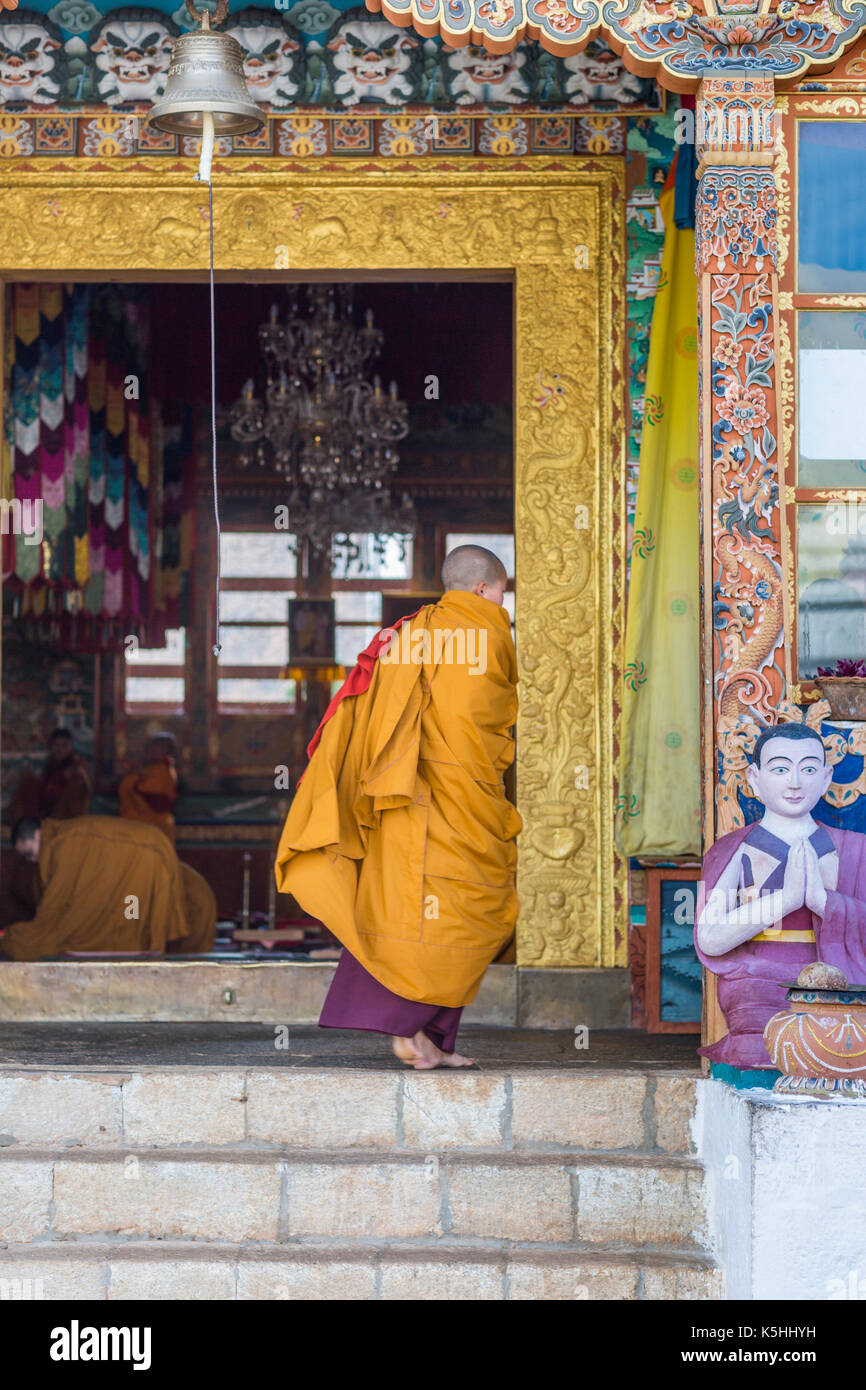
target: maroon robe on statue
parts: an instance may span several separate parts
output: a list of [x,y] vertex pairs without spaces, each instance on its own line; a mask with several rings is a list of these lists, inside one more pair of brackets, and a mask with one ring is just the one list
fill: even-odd
[[[718,999],[730,1031],[723,1039],[698,1051],[713,1061],[748,1069],[771,1069],[773,1065],[763,1041],[763,1030],[772,1015],[786,1008],[786,986],[796,980],[801,967],[818,959],[843,971],[850,985],[866,985],[866,834],[820,826],[811,838],[818,854],[835,852],[838,856],[838,887],[827,891],[827,903],[823,920],[804,907],[786,915],[781,924],[783,935],[779,941],[748,941],[720,956],[710,956],[699,948],[695,926],[695,948],[702,963],[719,978]],[[784,868],[786,847],[757,823],[735,830],[715,843],[704,858],[702,881],[707,897],[740,845],[750,837],[762,856],[777,846],[781,874]],[[814,930],[815,942],[784,941],[784,931]],[[782,887],[779,873],[773,883],[766,881],[765,892]]]

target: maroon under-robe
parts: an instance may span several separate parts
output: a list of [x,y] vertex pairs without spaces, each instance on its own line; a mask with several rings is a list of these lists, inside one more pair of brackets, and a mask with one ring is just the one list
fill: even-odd
[[[763,1030],[771,1016],[786,1007],[785,987],[796,979],[801,967],[817,959],[843,970],[849,985],[866,985],[866,835],[825,826],[839,857],[838,889],[827,891],[827,904],[823,920],[804,907],[786,915],[781,924],[783,930],[814,930],[816,942],[746,942],[721,956],[708,956],[698,945],[695,925],[695,946],[702,963],[719,978],[718,999],[729,1029],[727,1036],[698,1052],[714,1061],[748,1069],[770,1069],[773,1065],[763,1042]],[[713,845],[704,858],[702,880],[707,896],[740,845],[755,828],[754,823],[730,832]]]
[[444,1053],[454,1053],[457,1033],[463,1007],[447,1007],[410,1001],[392,992],[374,978],[344,947],[319,1019],[319,1026],[385,1033],[393,1036],[410,1037],[423,1030],[434,1044]]

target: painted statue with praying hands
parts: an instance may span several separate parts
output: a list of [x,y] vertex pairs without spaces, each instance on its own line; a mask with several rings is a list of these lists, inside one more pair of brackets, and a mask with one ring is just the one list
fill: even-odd
[[694,941],[702,964],[719,977],[718,999],[730,1032],[722,1039],[699,1051],[714,1061],[748,1069],[772,1067],[762,1036],[766,1023],[784,1004],[786,986],[796,979],[801,968],[817,959],[842,970],[850,983],[866,983],[866,835],[827,827],[811,815],[833,780],[820,734],[805,723],[785,723],[766,728],[755,743],[747,779],[765,811],[760,820],[723,836],[704,857]]

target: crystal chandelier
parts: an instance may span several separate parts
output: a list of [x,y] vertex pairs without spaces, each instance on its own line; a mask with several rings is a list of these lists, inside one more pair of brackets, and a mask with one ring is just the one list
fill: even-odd
[[[380,354],[384,336],[374,325],[371,309],[362,328],[355,327],[351,286],[307,286],[302,310],[298,289],[290,290],[287,320],[280,323],[277,304],[271,305],[270,320],[259,328],[259,344],[267,367],[263,401],[256,398],[252,378],[246,382],[229,415],[230,433],[242,447],[239,462],[243,468],[270,466],[288,480],[291,489],[288,501],[290,531],[321,554],[332,548],[357,569],[371,568],[373,557],[383,561],[390,538],[396,537],[402,553],[416,526],[415,507],[405,491],[399,505],[392,500],[390,485],[400,459],[393,445],[408,434],[408,406],[398,398],[396,381],[384,392],[378,375],[369,380],[370,369]],[[366,557],[349,537],[364,532],[373,538]]]

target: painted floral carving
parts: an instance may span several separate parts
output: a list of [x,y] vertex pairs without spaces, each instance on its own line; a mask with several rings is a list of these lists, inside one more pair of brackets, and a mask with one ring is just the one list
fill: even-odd
[[768,424],[769,416],[761,391],[756,386],[744,386],[734,380],[727,385],[725,392],[725,402],[727,409],[727,418],[732,428],[742,435],[758,429]]
[[721,335],[715,343],[713,350],[714,359],[725,366],[734,365],[739,361],[743,351],[743,346],[732,337]]
[[[721,272],[710,275],[710,314],[701,331],[710,334],[712,438],[703,442],[711,450],[714,569],[713,594],[714,689],[720,729],[751,711],[750,718],[771,723],[786,692],[782,582],[772,279],[766,262],[775,259],[776,212],[772,179],[765,169],[708,169],[701,180],[697,207],[696,252],[699,266]],[[720,823],[726,816],[725,778],[717,792]]]

